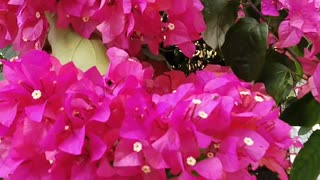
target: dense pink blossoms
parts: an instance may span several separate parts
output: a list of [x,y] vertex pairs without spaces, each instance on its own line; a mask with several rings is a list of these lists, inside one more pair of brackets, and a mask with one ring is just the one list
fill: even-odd
[[319,0],[262,0],[261,5],[261,10],[264,15],[275,16],[279,15],[278,10],[285,9],[288,13],[288,15],[284,21],[282,21],[278,29],[278,33],[279,39],[273,46],[277,48],[286,48],[295,46],[304,38],[311,44],[307,45],[312,48],[305,48],[303,53],[303,57],[297,57],[303,69],[304,74],[310,77],[307,84],[300,89],[300,97],[307,93],[311,91],[316,100],[320,102],[320,93],[319,77],[320,71],[319,64],[320,60],[316,56],[320,51],[320,2]]
[[60,28],[66,28],[70,25],[76,32],[85,38],[90,38],[94,33],[94,37],[100,37],[105,45],[109,47],[115,46],[127,50],[132,55],[138,55],[142,45],[147,45],[153,54],[157,54],[161,43],[165,46],[178,46],[186,56],[191,57],[195,50],[194,41],[201,38],[201,33],[205,31],[206,26],[201,12],[203,8],[200,0],[96,0],[47,0],[45,3],[41,0],[1,0],[0,5],[0,37],[5,40],[0,43],[0,48],[12,43],[14,48],[22,54],[32,49],[42,49],[48,32],[49,25],[46,19],[45,13],[55,13],[57,16],[57,26]]
[[288,179],[284,169],[290,167],[286,157],[288,148],[293,142],[289,135],[291,127],[278,119],[279,111],[272,98],[265,93],[264,87],[260,84],[254,85],[240,81],[228,68],[217,66],[209,66],[205,69],[187,77],[179,71],[171,71],[157,77],[153,76],[153,69],[149,64],[141,63],[136,58],[130,58],[126,52],[117,48],[109,48],[108,53],[111,63],[108,73],[103,78],[94,67],[86,72],[79,71],[72,63],[61,65],[56,59],[41,51],[32,51],[13,62],[4,62],[4,73],[6,80],[0,83],[0,177],[12,179],[151,179],[166,179],[168,176],[183,180],[194,179],[256,179],[248,171],[249,165],[253,170],[260,166],[265,166],[278,173],[281,179]]

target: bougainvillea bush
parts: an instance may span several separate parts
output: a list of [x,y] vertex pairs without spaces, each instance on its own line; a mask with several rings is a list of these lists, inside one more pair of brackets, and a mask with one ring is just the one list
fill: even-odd
[[320,172],[320,154],[317,148],[320,138],[319,131],[315,131],[299,153],[293,164],[289,160],[289,148],[302,146],[297,137],[290,136],[291,126],[302,126],[301,134],[308,131],[320,121],[320,64],[318,67],[320,47],[320,1],[314,0],[114,0],[0,0],[1,71],[0,92],[0,177],[6,179],[153,179],[177,179],[181,180],[204,179],[213,180],[264,179],[316,179]]

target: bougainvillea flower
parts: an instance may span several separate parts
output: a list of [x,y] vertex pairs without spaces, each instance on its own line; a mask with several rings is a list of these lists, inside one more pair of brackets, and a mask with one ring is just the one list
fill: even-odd
[[[12,62],[4,62],[4,73],[6,80],[0,84],[0,103],[1,111],[5,118],[0,120],[0,176],[8,178],[33,177],[63,179],[73,178],[80,179],[165,179],[169,176],[179,179],[235,179],[240,177],[244,179],[256,179],[248,173],[249,166],[254,170],[261,166],[265,166],[278,173],[279,178],[286,179],[285,169],[290,165],[286,158],[286,152],[293,142],[290,136],[290,126],[278,119],[279,111],[271,97],[267,95],[263,85],[243,82],[236,77],[229,68],[217,66],[209,66],[205,69],[187,77],[182,73],[171,71],[156,77],[153,75],[154,71],[148,63],[140,63],[138,59],[130,57],[126,51],[113,47],[106,52],[111,62],[108,73],[102,77],[95,67],[83,73],[71,63],[62,66],[56,59],[41,51],[33,51]],[[316,80],[317,68],[313,76]]]
[[320,82],[319,80],[320,76],[320,65],[318,64],[316,69],[314,73],[309,79],[309,84],[312,94],[319,103],[320,101],[320,86],[319,82]]
[[17,18],[14,10],[9,8],[12,8],[7,6],[9,5],[5,4],[6,3],[5,1],[0,3],[2,8],[0,10],[0,25],[1,29],[0,34],[0,38],[2,39],[0,43],[0,47],[2,48],[4,47],[13,41],[17,33],[18,27],[17,22]]
[[283,5],[280,3],[284,0],[262,0],[261,3],[261,11],[264,15],[273,16],[279,16],[279,12],[278,12],[282,7],[283,9]]
[[125,30],[125,25],[126,19],[125,15],[121,1],[110,1],[105,3],[105,4],[100,11],[95,15],[104,20],[98,25],[97,24],[97,29],[101,32],[102,36],[103,43],[108,43],[112,41],[118,36]]
[[17,13],[18,32],[16,37],[13,43],[14,48],[21,53],[25,52],[32,49],[42,49],[47,35],[47,31],[49,27],[49,23],[47,21],[45,16],[45,12],[50,12],[54,11],[56,2],[54,0],[50,0],[43,4],[42,1],[37,0],[33,1],[29,0],[25,0],[21,5],[19,2],[19,10]]
[[282,21],[279,27],[279,42],[277,42],[274,46],[281,48],[293,46],[299,43],[303,35],[303,31],[300,30],[302,29],[299,29],[293,26],[291,26],[289,21]]

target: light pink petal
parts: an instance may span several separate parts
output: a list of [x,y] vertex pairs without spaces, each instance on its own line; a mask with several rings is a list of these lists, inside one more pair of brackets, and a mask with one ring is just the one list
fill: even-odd
[[45,102],[43,103],[32,105],[25,107],[25,112],[28,117],[32,120],[37,122],[41,122],[43,118],[43,116],[45,109],[47,103]]
[[23,162],[22,158],[21,160],[16,159],[16,160],[11,159],[13,158],[9,158],[3,159],[1,157],[0,162],[0,177],[5,178],[7,178],[10,174],[14,173],[12,172]]
[[277,11],[276,3],[275,5],[274,0],[262,0],[261,5],[261,11],[264,15],[273,16],[278,16],[279,14],[278,9]]
[[178,150],[180,147],[180,141],[178,133],[174,130],[173,129],[169,129],[164,135],[152,144],[152,148],[153,147],[157,150],[161,152],[164,151],[171,151]]
[[110,117],[110,113],[109,104],[107,101],[105,101],[98,107],[97,107],[96,111],[92,118],[90,119],[101,122],[105,122],[108,121],[109,117]]
[[0,121],[1,124],[7,127],[10,127],[14,120],[16,116],[17,110],[18,105],[14,103],[8,102],[0,102],[0,112],[1,116]]
[[222,179],[223,169],[222,164],[218,158],[209,158],[204,160],[203,160],[199,162],[195,165],[193,169],[201,176],[207,179],[213,180],[217,180]]
[[319,103],[320,101],[320,64],[318,64],[316,69],[312,77],[309,78],[309,85],[312,93],[315,98]]
[[227,172],[234,172],[238,170],[239,170],[240,166],[238,158],[237,149],[237,145],[239,141],[239,138],[237,137],[228,137],[222,141],[220,145],[220,149],[217,155],[217,156],[220,160],[223,166],[223,169]]
[[150,164],[153,168],[158,169],[164,169],[169,167],[162,156],[162,154],[158,151],[157,151],[151,147],[146,147],[148,148],[144,148],[144,155],[148,164]]
[[34,41],[38,39],[42,33],[44,25],[43,27],[43,20],[41,20],[37,22],[37,24],[33,27],[28,27],[24,29],[23,28],[23,33],[22,33],[23,38],[24,38],[30,41]]
[[284,21],[280,24],[278,32],[279,36],[279,42],[278,42],[273,46],[282,48],[289,47],[293,46],[299,43],[303,35],[303,32],[299,29],[290,25],[289,21]]
[[123,121],[122,126],[120,130],[120,136],[124,138],[133,139],[145,139],[147,137],[146,132],[142,124],[133,119],[134,120],[128,120],[128,119]]
[[[144,161],[143,162],[142,152],[135,152],[133,148],[133,143],[134,145],[135,141],[123,139],[117,145],[115,152],[114,159],[114,164],[113,162],[114,167],[117,167],[140,166],[142,165]],[[143,151],[143,147],[142,145],[142,149]]]
[[74,129],[70,135],[59,145],[59,149],[65,152],[72,154],[77,155],[81,154],[83,145],[84,144],[85,134],[85,127],[83,127],[79,129]]
[[107,149],[107,148],[106,144],[102,141],[102,139],[95,135],[91,134],[92,135],[89,135],[90,148],[91,154],[91,161],[95,161],[100,159],[104,154]]
[[185,43],[179,44],[177,45],[180,50],[181,50],[183,54],[189,58],[193,58],[192,57],[196,49],[195,45],[190,41]]

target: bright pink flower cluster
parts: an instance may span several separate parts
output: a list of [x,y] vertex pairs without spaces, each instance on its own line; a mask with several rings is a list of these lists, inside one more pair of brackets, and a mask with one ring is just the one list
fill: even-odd
[[31,49],[41,49],[44,44],[49,26],[45,16],[46,12],[56,13],[58,17],[57,26],[61,28],[67,28],[70,24],[75,31],[85,38],[90,38],[93,33],[102,37],[103,43],[110,47],[115,46],[129,51],[131,55],[136,55],[140,50],[142,45],[147,45],[154,54],[158,54],[159,47],[162,42],[164,46],[178,46],[186,56],[191,57],[195,51],[195,47],[193,41],[200,39],[201,33],[205,30],[206,26],[201,12],[203,8],[200,0],[106,0],[102,1],[98,0],[61,0],[57,2],[54,0],[47,0],[45,3],[41,0],[4,0],[0,2],[0,24],[1,28],[0,35],[4,40],[0,47],[13,43],[16,50],[23,53]]
[[311,90],[316,100],[320,102],[320,84],[318,79],[320,78],[320,69],[319,64],[320,60],[316,56],[320,51],[320,13],[319,15],[320,7],[320,1],[318,0],[263,0],[261,5],[263,14],[273,16],[279,16],[278,10],[282,9],[286,9],[288,11],[288,15],[284,21],[280,25],[278,31],[279,41],[274,44],[275,47],[280,48],[284,48],[291,47],[296,45],[300,42],[303,37],[307,39],[312,45],[310,50],[307,48],[304,49],[304,56],[298,58],[298,59],[302,66],[304,72],[307,76],[311,76],[307,85],[303,87],[300,91],[300,96],[302,96]]
[[1,40],[0,44],[0,48],[10,44],[13,44],[15,48],[19,52],[23,53],[31,49],[41,49],[44,43],[46,38],[49,25],[44,14],[48,11],[53,12],[55,8],[55,0],[49,0],[45,1],[39,0],[2,0],[0,3],[0,25],[1,29],[0,33]]
[[289,164],[286,158],[287,150],[293,142],[289,134],[291,127],[278,119],[279,111],[271,97],[267,95],[261,83],[254,85],[240,81],[227,67],[211,66],[187,77],[180,71],[172,71],[156,77],[153,76],[153,69],[150,65],[129,57],[125,51],[115,48],[110,48],[107,53],[111,61],[108,73],[103,78],[94,67],[86,72],[81,72],[71,63],[62,66],[56,59],[42,51],[31,51],[12,63],[3,61],[5,80],[0,85],[0,177],[15,179],[143,179],[161,180],[171,176],[182,180],[195,179],[256,179],[248,171],[249,166],[253,170],[260,166],[265,166],[278,173],[281,179],[287,179],[285,171]]
[[279,29],[279,42],[276,43],[275,46],[282,48],[294,46],[298,44],[303,36],[309,40],[313,45],[310,53],[306,53],[309,58],[315,55],[320,52],[320,46],[319,42],[320,36],[320,16],[319,12],[320,8],[320,0],[299,0],[301,1],[293,0],[262,0],[262,13],[266,15],[275,16],[279,16],[278,10],[282,9],[286,9],[288,11],[288,15],[285,21],[281,22]]

